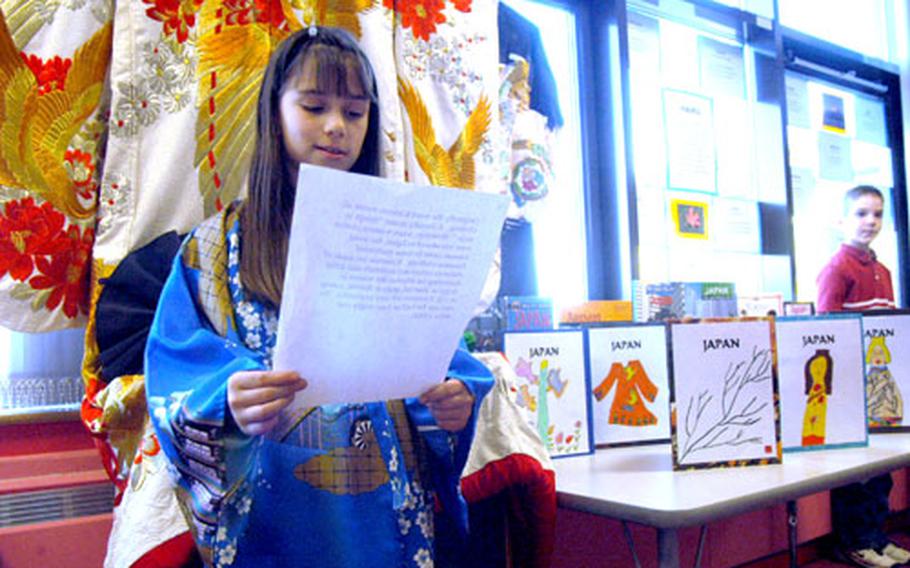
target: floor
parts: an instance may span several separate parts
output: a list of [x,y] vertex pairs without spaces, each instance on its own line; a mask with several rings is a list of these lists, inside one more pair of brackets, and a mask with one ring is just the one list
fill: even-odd
[[[800,568],[844,568],[849,565],[826,558],[821,550],[825,548],[825,542],[817,542],[813,545],[801,546],[799,552]],[[738,568],[789,568],[789,561],[784,553],[771,558],[748,563]],[[889,532],[889,537],[897,544],[910,550],[910,528],[904,521],[900,527]]]
[[[842,563],[826,559],[820,559],[802,565],[802,568],[842,568],[845,566],[850,566]],[[905,530],[891,531],[889,534],[890,539],[897,544],[905,548],[910,549],[910,533]]]

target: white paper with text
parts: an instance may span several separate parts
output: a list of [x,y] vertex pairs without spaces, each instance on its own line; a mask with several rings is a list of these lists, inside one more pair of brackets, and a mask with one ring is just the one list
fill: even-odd
[[442,380],[476,304],[495,253],[509,196],[412,184],[303,165],[300,170],[274,359],[275,370],[294,369],[310,383],[299,393],[281,421],[293,420],[309,407],[322,404],[363,402],[416,396]]

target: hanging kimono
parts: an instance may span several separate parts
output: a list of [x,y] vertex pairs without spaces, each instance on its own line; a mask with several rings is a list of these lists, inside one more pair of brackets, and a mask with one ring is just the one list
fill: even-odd
[[[146,358],[149,410],[163,449],[172,462],[179,480],[178,497],[191,518],[191,527],[204,560],[214,566],[433,566],[434,494],[446,513],[464,525],[465,505],[457,487],[474,431],[474,419],[457,435],[436,428],[428,410],[413,399],[376,403],[317,406],[281,441],[243,435],[230,418],[226,394],[228,377],[235,372],[270,368],[279,314],[246,295],[239,279],[240,234],[236,211],[233,207],[200,225],[185,243],[165,286],[149,338]],[[456,352],[447,375],[462,381],[475,396],[474,418],[493,380],[487,368],[464,351]]]

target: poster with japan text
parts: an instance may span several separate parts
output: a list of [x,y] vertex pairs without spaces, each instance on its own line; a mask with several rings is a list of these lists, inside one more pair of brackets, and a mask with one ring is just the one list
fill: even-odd
[[867,444],[866,414],[861,317],[857,314],[833,314],[835,315],[777,318],[775,326],[777,347],[781,413],[781,437],[784,451],[810,450],[837,447],[861,446]]
[[668,359],[666,326],[661,323],[634,325],[627,324],[588,328],[588,366],[591,378],[591,399],[594,439],[596,445],[615,445],[667,441],[670,437]]
[[754,465],[780,462],[781,455],[777,384],[772,320],[768,318],[740,318],[736,319],[708,319],[674,323],[670,324],[671,376],[671,434],[674,470]]
[[910,430],[910,420],[906,406],[907,397],[910,396],[910,352],[907,348],[910,343],[910,312],[869,312],[863,315],[863,350],[866,367],[865,383],[868,414],[868,426],[877,432],[893,432]]
[[529,424],[537,431],[552,457],[591,453],[594,446],[590,420],[589,385],[586,369],[584,335],[582,330],[566,331],[525,332],[505,333],[503,339],[504,353],[519,378],[513,393],[516,403],[525,415]]

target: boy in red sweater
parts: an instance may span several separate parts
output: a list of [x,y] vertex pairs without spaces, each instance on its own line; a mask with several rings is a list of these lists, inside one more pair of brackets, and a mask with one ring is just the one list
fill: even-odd
[[874,187],[861,185],[849,190],[845,196],[845,216],[843,220],[844,243],[818,276],[818,311],[822,313],[837,311],[861,311],[884,308],[895,308],[890,271],[878,261],[870,245],[881,229],[883,212],[883,198],[881,192]]
[[[883,195],[874,187],[861,185],[851,189],[845,194],[844,243],[818,276],[818,311],[822,313],[840,311],[862,311],[895,307],[890,271],[878,261],[870,245],[881,229],[884,205]],[[834,532],[838,542],[837,557],[853,565],[868,568],[889,568],[910,561],[910,552],[889,541],[883,530],[883,525],[889,511],[888,497],[893,483],[889,473],[874,477],[866,481],[834,489],[831,493],[832,521]]]

